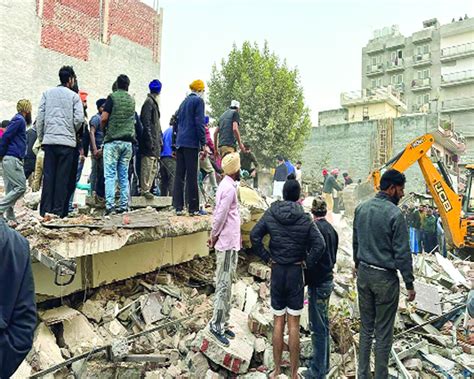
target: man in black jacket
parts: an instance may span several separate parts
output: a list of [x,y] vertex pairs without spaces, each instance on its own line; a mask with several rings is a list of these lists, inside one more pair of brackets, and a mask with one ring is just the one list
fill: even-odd
[[7,226],[0,217],[0,338],[0,378],[8,378],[12,376],[31,348],[33,341],[33,336],[36,325],[36,311],[34,286],[30,260],[30,250],[27,241],[17,232]]
[[[296,379],[299,365],[299,320],[303,309],[304,295],[304,285],[303,270],[305,262],[312,269],[324,252],[325,246],[324,240],[320,232],[309,216],[297,202],[300,196],[301,188],[294,175],[290,175],[283,187],[283,201],[274,202],[252,230],[251,235],[252,246],[256,255],[260,256],[266,263],[271,262],[272,266],[271,285],[271,306],[274,314],[273,351],[275,370],[272,375],[276,378],[280,373],[280,369],[283,346],[283,336],[286,320],[288,320],[289,343],[291,366],[291,377]],[[270,235],[270,251],[266,250],[263,244],[263,239],[266,235]]]
[[320,231],[324,239],[326,246],[324,253],[314,266],[307,271],[306,280],[308,287],[309,311],[309,315],[313,349],[313,355],[307,377],[318,379],[325,379],[329,371],[330,355],[330,342],[328,309],[330,296],[334,288],[333,281],[333,268],[336,262],[336,257],[338,246],[338,235],[336,231],[326,219],[327,209],[327,205],[322,197],[318,197],[313,200],[311,212],[316,225]]
[[158,162],[160,158],[162,142],[162,132],[160,122],[160,112],[158,102],[158,97],[161,91],[162,83],[156,79],[150,82],[149,87],[150,92],[147,97],[141,109],[140,119],[143,125],[143,132],[139,142],[140,146],[141,160],[140,185],[141,194],[147,198],[152,199],[154,195],[149,191],[153,188],[154,181],[158,171]]
[[399,270],[405,283],[408,294],[408,301],[413,301],[415,297],[412,258],[409,245],[407,225],[401,210],[397,206],[400,200],[404,195],[404,189],[406,180],[405,175],[396,170],[390,169],[383,174],[380,183],[380,192],[373,198],[361,204],[356,208],[353,226],[353,252],[357,277],[357,285],[361,324],[359,348],[359,379],[371,378],[370,357],[373,337],[375,332],[375,378],[388,378],[388,362],[393,340],[393,328],[399,300],[399,281],[396,270]]

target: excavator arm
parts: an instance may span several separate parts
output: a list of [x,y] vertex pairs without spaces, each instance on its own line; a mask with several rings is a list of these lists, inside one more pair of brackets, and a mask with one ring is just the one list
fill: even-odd
[[467,221],[461,219],[462,199],[452,188],[450,180],[446,173],[442,169],[443,175],[438,171],[431,160],[427,155],[434,141],[432,134],[427,134],[413,140],[407,145],[405,149],[379,169],[372,172],[371,175],[375,189],[379,191],[382,170],[387,169],[395,169],[400,172],[404,172],[416,162],[418,162],[427,186],[437,207],[442,220],[447,242],[457,248],[464,248],[467,232]]

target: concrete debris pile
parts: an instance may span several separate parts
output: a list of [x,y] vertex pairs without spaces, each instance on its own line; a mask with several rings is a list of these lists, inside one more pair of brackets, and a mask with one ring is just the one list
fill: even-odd
[[[269,286],[270,268],[251,255],[241,252],[233,289],[230,327],[237,334],[228,347],[223,347],[209,332],[208,323],[212,313],[214,286],[215,257],[211,255],[121,282],[73,295],[63,300],[61,306],[40,311],[33,349],[21,367],[22,376],[49,373],[59,377],[94,378],[124,377],[129,378],[265,378],[273,370],[272,341],[273,318],[269,305],[270,290]],[[465,322],[461,306],[466,300],[467,290],[474,275],[474,266],[470,263],[455,259],[448,260],[438,256],[418,256],[415,264],[418,297],[416,304],[408,304],[402,299],[399,306],[390,371],[391,377],[420,378],[443,377],[473,377],[474,324]],[[352,271],[352,229],[345,219],[336,218],[336,225],[340,238],[340,246],[335,273],[335,289],[330,301],[331,359],[329,378],[355,378],[357,370],[356,360],[359,331],[357,299]],[[312,350],[307,301],[301,320],[301,367],[308,365]],[[284,350],[282,379],[289,373],[289,352]],[[52,372],[42,371],[52,367]]]

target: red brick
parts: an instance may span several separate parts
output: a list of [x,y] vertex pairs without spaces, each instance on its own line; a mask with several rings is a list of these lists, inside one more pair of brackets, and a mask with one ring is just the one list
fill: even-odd
[[232,355],[230,354],[226,354],[224,357],[223,362],[222,362],[225,367],[231,368],[232,359]]
[[88,59],[89,45],[89,40],[75,32],[66,31],[62,30],[54,25],[48,25],[43,27],[41,37],[41,46],[79,59],[86,60]]
[[100,17],[100,0],[60,0],[61,4],[76,10],[87,15],[91,17]]
[[209,341],[207,339],[203,339],[202,344],[200,349],[203,354],[207,350],[209,345]]

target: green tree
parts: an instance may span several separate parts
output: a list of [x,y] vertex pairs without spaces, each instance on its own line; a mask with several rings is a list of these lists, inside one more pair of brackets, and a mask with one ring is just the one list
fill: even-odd
[[297,69],[291,69],[287,67],[286,61],[281,62],[278,56],[269,50],[268,43],[261,51],[256,43],[244,42],[241,49],[234,45],[226,60],[222,60],[219,68],[214,64],[208,85],[209,91],[209,103],[211,110],[211,116],[218,119],[229,106],[232,99],[240,100],[241,132],[243,142],[251,144],[253,151],[260,162],[269,167],[273,166],[276,154],[280,154],[294,160],[299,159],[303,149],[304,143],[312,127],[308,108],[304,105],[304,96]]

